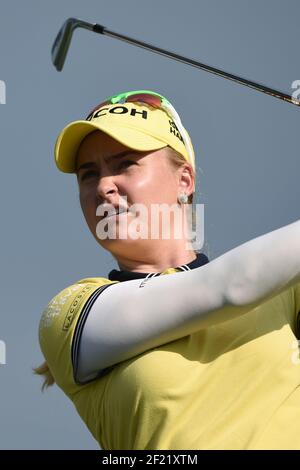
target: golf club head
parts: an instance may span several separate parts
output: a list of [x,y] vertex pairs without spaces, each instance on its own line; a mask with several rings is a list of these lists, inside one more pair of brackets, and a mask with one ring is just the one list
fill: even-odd
[[59,31],[56,37],[51,50],[52,61],[57,70],[61,71],[63,67],[68,51],[72,37],[73,32],[76,27],[80,26],[81,21],[75,18],[68,18],[65,22]]

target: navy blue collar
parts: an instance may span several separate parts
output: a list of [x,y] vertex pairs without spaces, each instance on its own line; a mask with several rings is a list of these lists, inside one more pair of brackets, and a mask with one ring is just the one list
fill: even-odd
[[[136,272],[114,269],[108,273],[108,278],[113,281],[121,281],[119,282],[136,279],[143,278],[147,277],[150,273]],[[209,260],[205,254],[201,253],[196,253],[196,259],[185,265],[179,266],[175,269],[188,270],[185,268],[186,266],[190,269],[194,269],[203,265],[208,264]]]

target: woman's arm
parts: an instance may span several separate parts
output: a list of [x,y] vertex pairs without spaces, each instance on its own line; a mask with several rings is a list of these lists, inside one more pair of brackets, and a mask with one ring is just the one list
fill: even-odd
[[179,272],[149,279],[141,288],[142,279],[138,279],[115,284],[104,290],[91,307],[84,325],[79,333],[79,352],[74,362],[75,376],[80,383],[96,377],[101,370],[142,353],[150,349],[175,340],[212,325],[229,320],[246,313],[261,303],[300,281],[300,220],[291,224],[256,238],[233,249],[207,264],[187,272]]

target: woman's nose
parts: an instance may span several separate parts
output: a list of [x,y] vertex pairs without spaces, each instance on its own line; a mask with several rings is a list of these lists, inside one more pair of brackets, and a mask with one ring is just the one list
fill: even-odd
[[97,186],[97,196],[101,199],[105,200],[107,196],[113,194],[117,192],[117,188],[114,176],[110,175],[104,176],[103,175],[99,178]]

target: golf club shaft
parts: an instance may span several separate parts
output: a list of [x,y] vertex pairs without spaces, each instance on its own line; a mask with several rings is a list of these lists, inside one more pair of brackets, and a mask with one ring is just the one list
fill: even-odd
[[217,75],[240,84],[254,89],[263,93],[268,94],[274,97],[298,106],[300,106],[300,101],[287,94],[258,83],[221,70],[216,68],[185,57],[178,54],[149,44],[109,30],[105,27],[94,23],[92,30],[94,31],[107,36],[115,38],[162,55],[206,71],[213,74]]

